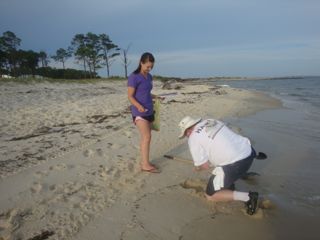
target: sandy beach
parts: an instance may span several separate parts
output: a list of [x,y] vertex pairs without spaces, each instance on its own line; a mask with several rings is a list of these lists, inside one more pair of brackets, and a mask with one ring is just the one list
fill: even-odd
[[[212,236],[224,236],[218,239],[230,239],[236,237],[240,239],[276,239],[268,227],[273,207],[271,202],[258,210],[256,215],[248,216],[242,203],[227,203],[215,204],[207,202],[203,195],[203,189],[209,176],[209,172],[193,173],[191,164],[165,158],[163,154],[169,154],[186,159],[191,159],[184,140],[178,140],[179,130],[177,126],[180,119],[187,115],[224,119],[230,117],[243,117],[264,109],[280,108],[281,102],[261,93],[206,84],[184,83],[176,89],[161,89],[162,83],[154,81],[154,94],[168,94],[161,105],[161,130],[152,134],[151,160],[163,170],[160,174],[141,173],[139,169],[139,137],[130,115],[125,81],[106,81],[88,84],[70,83],[49,83],[23,84],[8,82],[0,84],[0,194],[0,239],[172,239],[208,239]],[[241,180],[237,186],[245,188],[251,187],[259,190],[259,185],[252,185]],[[238,125],[230,125],[234,130],[246,135]],[[229,225],[234,226],[234,231],[229,232]]]

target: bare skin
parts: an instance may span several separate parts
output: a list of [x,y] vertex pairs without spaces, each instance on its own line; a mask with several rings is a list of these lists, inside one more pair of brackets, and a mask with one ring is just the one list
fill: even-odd
[[[141,170],[149,171],[152,170],[156,169],[156,167],[150,163],[149,158],[150,149],[151,137],[151,123],[147,121],[142,120],[138,120],[137,122],[136,120],[136,125],[139,131],[140,135],[140,146],[141,160],[140,164]],[[135,98],[134,96],[135,92],[135,88],[129,87],[128,88],[128,98],[131,104],[135,106],[138,110],[139,112],[143,112],[147,111]],[[140,62],[140,68],[141,66],[140,74],[141,74],[146,78],[148,74],[152,69],[153,67],[153,63],[151,62],[146,62],[144,63]],[[157,97],[153,95],[152,95],[152,97]]]
[[136,122],[136,125],[139,130],[140,136],[140,145],[141,161],[140,165],[142,170],[150,170],[155,168],[149,161],[149,157],[151,138],[151,126],[150,122],[141,120],[140,120]]
[[204,195],[206,195],[206,199],[210,201],[221,202],[233,201],[234,200],[233,195],[233,191],[229,190],[221,190],[219,191],[218,191],[212,195],[210,196],[206,194]]

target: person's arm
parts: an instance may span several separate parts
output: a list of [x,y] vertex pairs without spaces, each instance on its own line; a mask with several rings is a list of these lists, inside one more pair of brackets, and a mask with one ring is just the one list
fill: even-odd
[[145,112],[146,110],[135,98],[134,96],[135,92],[135,88],[132,87],[128,87],[128,98],[131,104],[135,106],[138,110],[140,112]]
[[206,170],[210,169],[210,165],[209,161],[205,162],[204,164],[197,166],[194,167],[194,170],[197,171]]
[[210,163],[208,160],[208,156],[205,151],[203,147],[199,143],[199,139],[190,139],[189,137],[188,145],[193,159],[194,165],[194,171],[198,171],[211,169],[210,168]]

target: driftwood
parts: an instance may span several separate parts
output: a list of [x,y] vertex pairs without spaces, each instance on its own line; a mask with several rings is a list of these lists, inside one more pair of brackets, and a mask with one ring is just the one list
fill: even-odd
[[174,81],[169,81],[165,82],[162,86],[162,90],[163,89],[169,90],[174,89],[178,90],[184,87],[182,85],[181,83],[178,83]]
[[164,155],[164,157],[170,159],[181,162],[189,164],[192,164],[193,163],[192,160],[185,159],[183,158],[170,155]]
[[64,130],[63,128],[55,129],[47,127],[43,127],[41,128],[36,130],[34,133],[25,135],[26,136],[16,137],[12,138],[7,141],[16,141],[23,140],[40,136],[52,133],[56,133],[61,132]]
[[53,231],[49,231],[48,230],[44,231],[41,233],[35,236],[28,239],[29,240],[42,240],[47,239],[51,236],[55,234]]

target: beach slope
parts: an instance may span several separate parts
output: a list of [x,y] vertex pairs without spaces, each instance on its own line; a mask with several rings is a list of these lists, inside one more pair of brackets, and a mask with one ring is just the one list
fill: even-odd
[[[212,84],[184,84],[177,89],[161,89],[162,83],[154,82],[154,94],[166,94],[166,98],[161,104],[161,130],[152,134],[151,161],[163,171],[159,174],[142,173],[139,169],[139,137],[128,109],[129,105],[126,94],[126,82],[111,81],[91,84],[58,83],[25,84],[11,83],[1,83],[1,101],[0,114],[1,118],[0,153],[0,239],[169,239],[208,239],[207,235],[201,234],[201,227],[207,227],[211,221],[213,230],[225,227],[225,216],[232,215],[231,222],[242,222],[239,231],[246,228],[251,224],[257,225],[251,236],[257,236],[263,217],[263,211],[252,217],[246,215],[242,204],[213,204],[206,201],[203,196],[203,189],[210,173],[194,173],[190,164],[164,158],[163,155],[168,154],[190,159],[185,140],[178,140],[179,130],[176,125],[186,115],[217,118],[236,117],[244,116],[266,108],[277,108],[281,105],[279,101],[257,92],[235,89],[228,87],[217,87]],[[232,126],[237,131],[241,130],[236,126]]]

